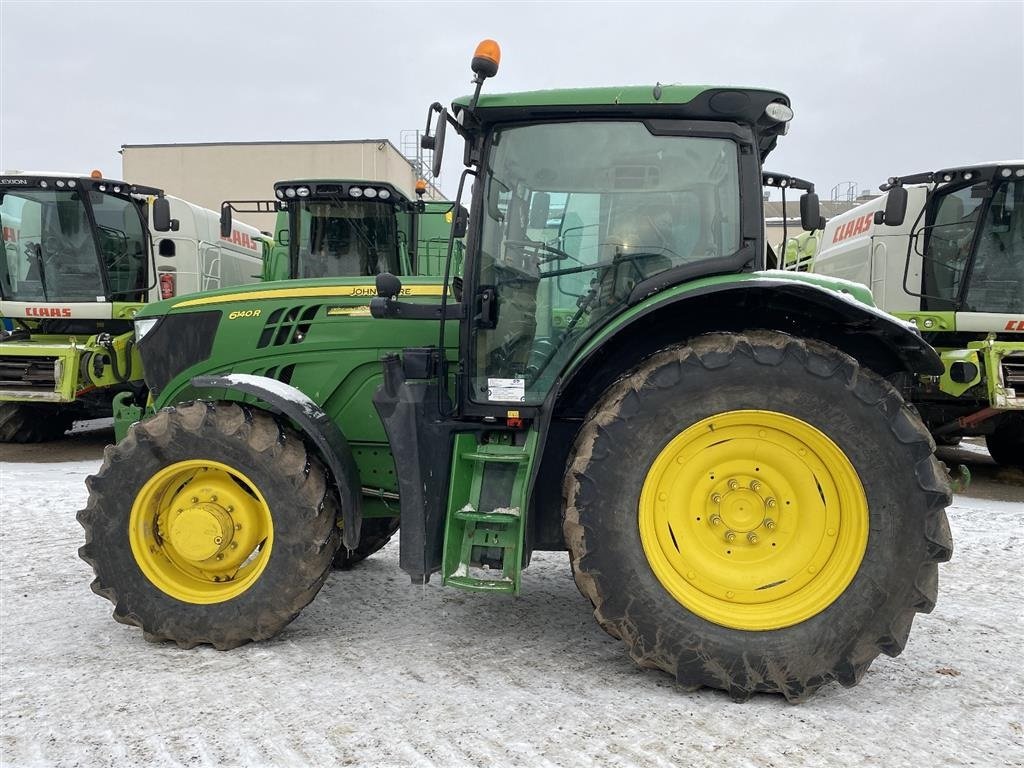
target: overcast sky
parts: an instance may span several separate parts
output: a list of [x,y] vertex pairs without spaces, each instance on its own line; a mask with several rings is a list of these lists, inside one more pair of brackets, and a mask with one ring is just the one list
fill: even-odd
[[[886,176],[975,161],[1024,157],[1024,2],[856,3],[701,3],[661,2],[425,3],[93,2],[53,3],[0,0],[0,169],[101,170],[109,176],[121,175],[119,146],[139,143],[388,138],[397,144],[402,129],[421,127],[431,101],[447,102],[469,90],[469,61],[477,40],[493,36],[502,46],[501,71],[485,87],[492,92],[564,87],[665,82],[765,86],[788,93],[796,113],[791,130],[765,165],[814,180],[823,199],[839,181],[875,188]],[[450,136],[443,188],[451,194],[457,181],[457,137]]]

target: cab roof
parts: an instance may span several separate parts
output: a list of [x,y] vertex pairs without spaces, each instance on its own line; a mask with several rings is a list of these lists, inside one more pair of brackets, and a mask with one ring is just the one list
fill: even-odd
[[[495,94],[482,93],[472,116],[479,124],[545,119],[565,119],[583,116],[615,118],[648,118],[727,121],[751,125],[758,135],[759,147],[763,156],[774,147],[777,137],[785,132],[785,124],[767,117],[764,110],[772,101],[790,106],[789,98],[781,92],[758,88],[701,85],[657,84],[628,86],[561,89]],[[471,101],[471,96],[462,96],[451,104],[456,115],[467,109]]]

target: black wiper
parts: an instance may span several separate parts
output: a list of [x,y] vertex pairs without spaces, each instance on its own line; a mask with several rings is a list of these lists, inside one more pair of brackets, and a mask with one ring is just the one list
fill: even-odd
[[45,301],[49,301],[46,280],[46,271],[44,262],[42,242],[35,245],[35,252],[40,279],[40,286],[43,292],[44,298]]

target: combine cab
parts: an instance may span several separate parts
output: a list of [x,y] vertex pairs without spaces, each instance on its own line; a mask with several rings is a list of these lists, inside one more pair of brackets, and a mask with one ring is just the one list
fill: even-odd
[[265,246],[260,231],[240,223],[223,238],[218,235],[217,214],[163,194],[160,190],[100,178],[55,174],[8,174],[0,179],[0,220],[3,226],[4,259],[0,259],[0,314],[11,321],[11,330],[0,335],[0,442],[33,442],[60,437],[75,419],[110,416],[112,399],[119,393],[131,400],[145,399],[142,375],[131,326],[136,313],[147,303],[174,295],[258,280]]

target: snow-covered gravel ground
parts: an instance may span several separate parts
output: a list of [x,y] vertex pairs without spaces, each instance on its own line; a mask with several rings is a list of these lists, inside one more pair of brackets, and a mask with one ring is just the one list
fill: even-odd
[[918,617],[904,655],[879,659],[856,689],[831,686],[803,706],[765,695],[740,706],[715,691],[679,692],[667,675],[635,668],[617,641],[602,633],[575,587],[565,554],[539,553],[524,577],[524,593],[518,600],[473,595],[432,585],[414,588],[398,569],[394,544],[353,571],[334,573],[314,603],[278,639],[226,653],[147,644],[138,630],[112,622],[109,603],[90,592],[91,570],[75,554],[83,536],[74,514],[85,502],[84,478],[98,469],[101,438],[77,435],[60,444],[20,451],[5,446],[0,467],[0,762],[6,766],[521,765],[714,766],[1024,766],[1024,476],[1003,479],[989,466],[975,467],[976,483],[949,511],[957,549],[952,562],[940,568],[940,599],[934,614]]

